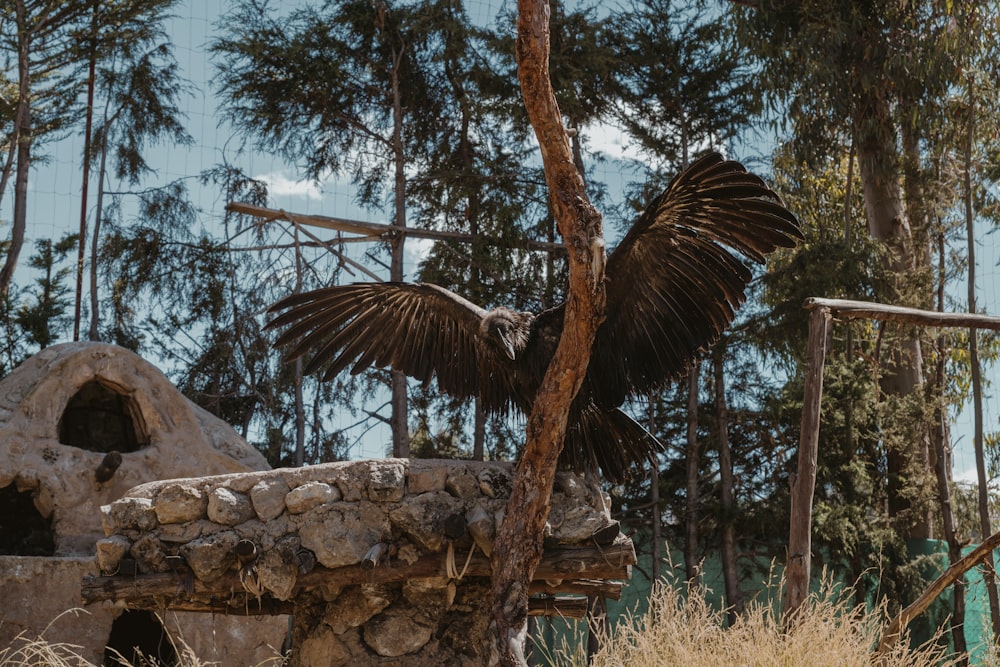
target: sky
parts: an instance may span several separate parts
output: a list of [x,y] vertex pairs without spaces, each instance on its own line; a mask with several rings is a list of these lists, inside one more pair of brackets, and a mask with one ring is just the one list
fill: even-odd
[[[221,220],[225,203],[219,193],[199,186],[191,177],[223,161],[239,165],[248,173],[269,183],[271,207],[301,213],[386,223],[384,215],[356,206],[350,182],[329,178],[317,183],[299,178],[295,168],[272,154],[254,149],[237,152],[238,141],[218,117],[211,82],[213,69],[207,47],[228,3],[223,0],[189,0],[178,5],[169,29],[181,70],[194,86],[195,93],[182,99],[187,128],[195,140],[192,146],[160,146],[152,151],[150,161],[157,170],[156,180],[161,183],[187,177],[199,207],[201,224],[210,228]],[[30,219],[22,262],[31,254],[34,239],[56,238],[79,227],[82,141],[74,135],[46,148],[49,160],[31,175]],[[999,255],[995,235],[981,234],[977,242],[980,310],[1000,316],[1000,274],[997,269]],[[626,181],[615,159],[631,157],[626,138],[612,127],[601,127],[587,132],[591,149],[614,159],[594,165],[598,180],[621,185]],[[956,443],[955,476],[962,479],[975,479],[970,409],[957,414],[953,429]],[[1000,379],[1000,373],[995,366],[984,373],[988,383],[985,414],[987,432],[1000,430],[1000,410],[993,387]],[[355,452],[357,456],[374,457],[384,455],[384,443],[390,442],[388,427],[376,427]],[[496,14],[501,2],[471,3],[469,13],[485,21]],[[427,244],[409,241],[407,268],[411,271]],[[0,209],[0,219],[9,221],[12,196],[6,196]],[[960,304],[965,302],[965,286],[959,283],[951,291]],[[5,224],[0,233],[9,233]]]

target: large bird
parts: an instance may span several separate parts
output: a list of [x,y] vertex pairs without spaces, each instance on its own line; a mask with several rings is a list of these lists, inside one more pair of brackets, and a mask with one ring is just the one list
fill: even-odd
[[[646,394],[682,374],[696,353],[717,339],[745,299],[745,289],[753,276],[743,260],[763,263],[765,254],[779,247],[791,247],[801,236],[796,219],[764,183],[738,163],[712,152],[679,175],[648,206],[608,258],[606,266],[606,318],[597,331],[585,380],[572,406],[561,461],[581,472],[599,466],[608,480],[619,481],[660,446],[653,437],[619,408],[630,396]],[[484,309],[434,284],[389,282],[334,286],[289,296],[270,307],[277,314],[268,327],[285,327],[276,344],[290,346],[290,359],[313,353],[305,372],[324,370],[324,381],[348,370],[354,375],[371,366],[392,368],[427,384],[435,376],[440,390],[459,398],[478,396],[486,412],[504,414],[512,408],[528,414],[562,332],[565,304],[535,314],[503,308]]]

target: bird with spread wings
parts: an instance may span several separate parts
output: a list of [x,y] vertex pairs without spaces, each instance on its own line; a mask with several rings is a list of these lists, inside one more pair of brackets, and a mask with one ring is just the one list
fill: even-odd
[[[581,472],[599,467],[610,481],[620,481],[661,447],[655,438],[620,408],[629,398],[656,390],[683,373],[695,355],[718,338],[743,303],[752,274],[746,262],[764,263],[766,254],[802,238],[796,218],[765,183],[736,162],[710,152],[681,173],[646,208],[606,261],[606,318],[597,331],[585,380],[572,405],[561,462]],[[351,283],[292,295],[270,307],[277,315],[267,326],[284,328],[275,344],[289,347],[289,359],[311,354],[305,373],[322,372],[325,381],[348,369],[353,375],[373,366],[394,369],[427,384],[435,377],[440,390],[460,399],[478,396],[487,413],[529,412],[562,332],[565,304],[535,314],[503,308],[484,309],[448,290],[430,283]]]

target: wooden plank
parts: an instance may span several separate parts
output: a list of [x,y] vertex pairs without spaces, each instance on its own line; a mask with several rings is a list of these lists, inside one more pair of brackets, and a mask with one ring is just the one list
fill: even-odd
[[861,301],[836,299],[812,298],[806,299],[805,308],[812,310],[824,308],[832,312],[835,316],[845,319],[872,319],[938,327],[980,328],[1000,331],[1000,317],[977,314],[961,313],[946,313]]
[[[80,590],[85,604],[103,601],[121,601],[127,604],[156,604],[155,608],[182,606],[186,610],[218,610],[219,604],[228,609],[247,604],[243,596],[247,595],[234,570],[213,581],[206,582],[193,578],[189,572],[168,572],[124,576],[84,577]],[[551,593],[614,593],[606,581],[601,585],[594,584],[593,580],[624,580],[630,578],[630,566],[636,563],[634,548],[630,540],[623,540],[603,547],[593,546],[563,547],[546,550],[533,579],[540,584],[538,589]],[[412,563],[396,560],[369,569],[361,564],[331,569],[320,566],[298,577],[293,594],[322,587],[339,587],[363,583],[385,583],[447,576],[446,554],[433,554],[418,559]],[[470,560],[465,577],[491,577],[490,560],[477,551]],[[464,565],[466,554],[455,554],[455,560],[460,568]]]
[[786,556],[786,584],[783,603],[783,618],[786,624],[791,620],[808,596],[811,571],[811,529],[812,509],[816,476],[823,379],[827,340],[831,319],[830,308],[820,306],[809,313],[808,354],[803,401],[797,473],[792,485],[788,550]]
[[[362,238],[349,239],[353,241],[364,240],[371,241],[388,240],[401,232],[410,237],[434,240],[448,240],[471,244],[476,237],[472,234],[408,227],[331,217],[327,216],[293,213],[278,209],[274,209],[238,202],[232,202],[225,207],[227,211],[258,217],[268,221],[283,220],[297,224],[319,227],[345,233],[356,234]],[[526,249],[558,253],[564,253],[566,249],[563,244],[531,240],[527,240],[522,244]],[[491,245],[510,248],[516,245],[481,235],[480,240]]]

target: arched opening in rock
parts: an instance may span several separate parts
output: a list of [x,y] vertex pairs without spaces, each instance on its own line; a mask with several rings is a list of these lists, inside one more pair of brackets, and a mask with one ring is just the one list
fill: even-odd
[[85,384],[69,401],[60,420],[59,429],[59,441],[64,444],[99,452],[117,451],[123,453],[135,451],[148,444],[148,440],[141,414],[134,402],[121,387],[102,379],[95,379]]
[[14,484],[0,489],[0,554],[22,556],[53,556],[55,551],[54,538],[50,519],[46,519],[40,514],[33,501],[32,491],[19,492]]
[[148,611],[130,610],[123,613],[114,620],[105,650],[103,665],[107,667],[118,667],[125,665],[173,666],[179,664],[176,652],[160,621],[153,613]]

